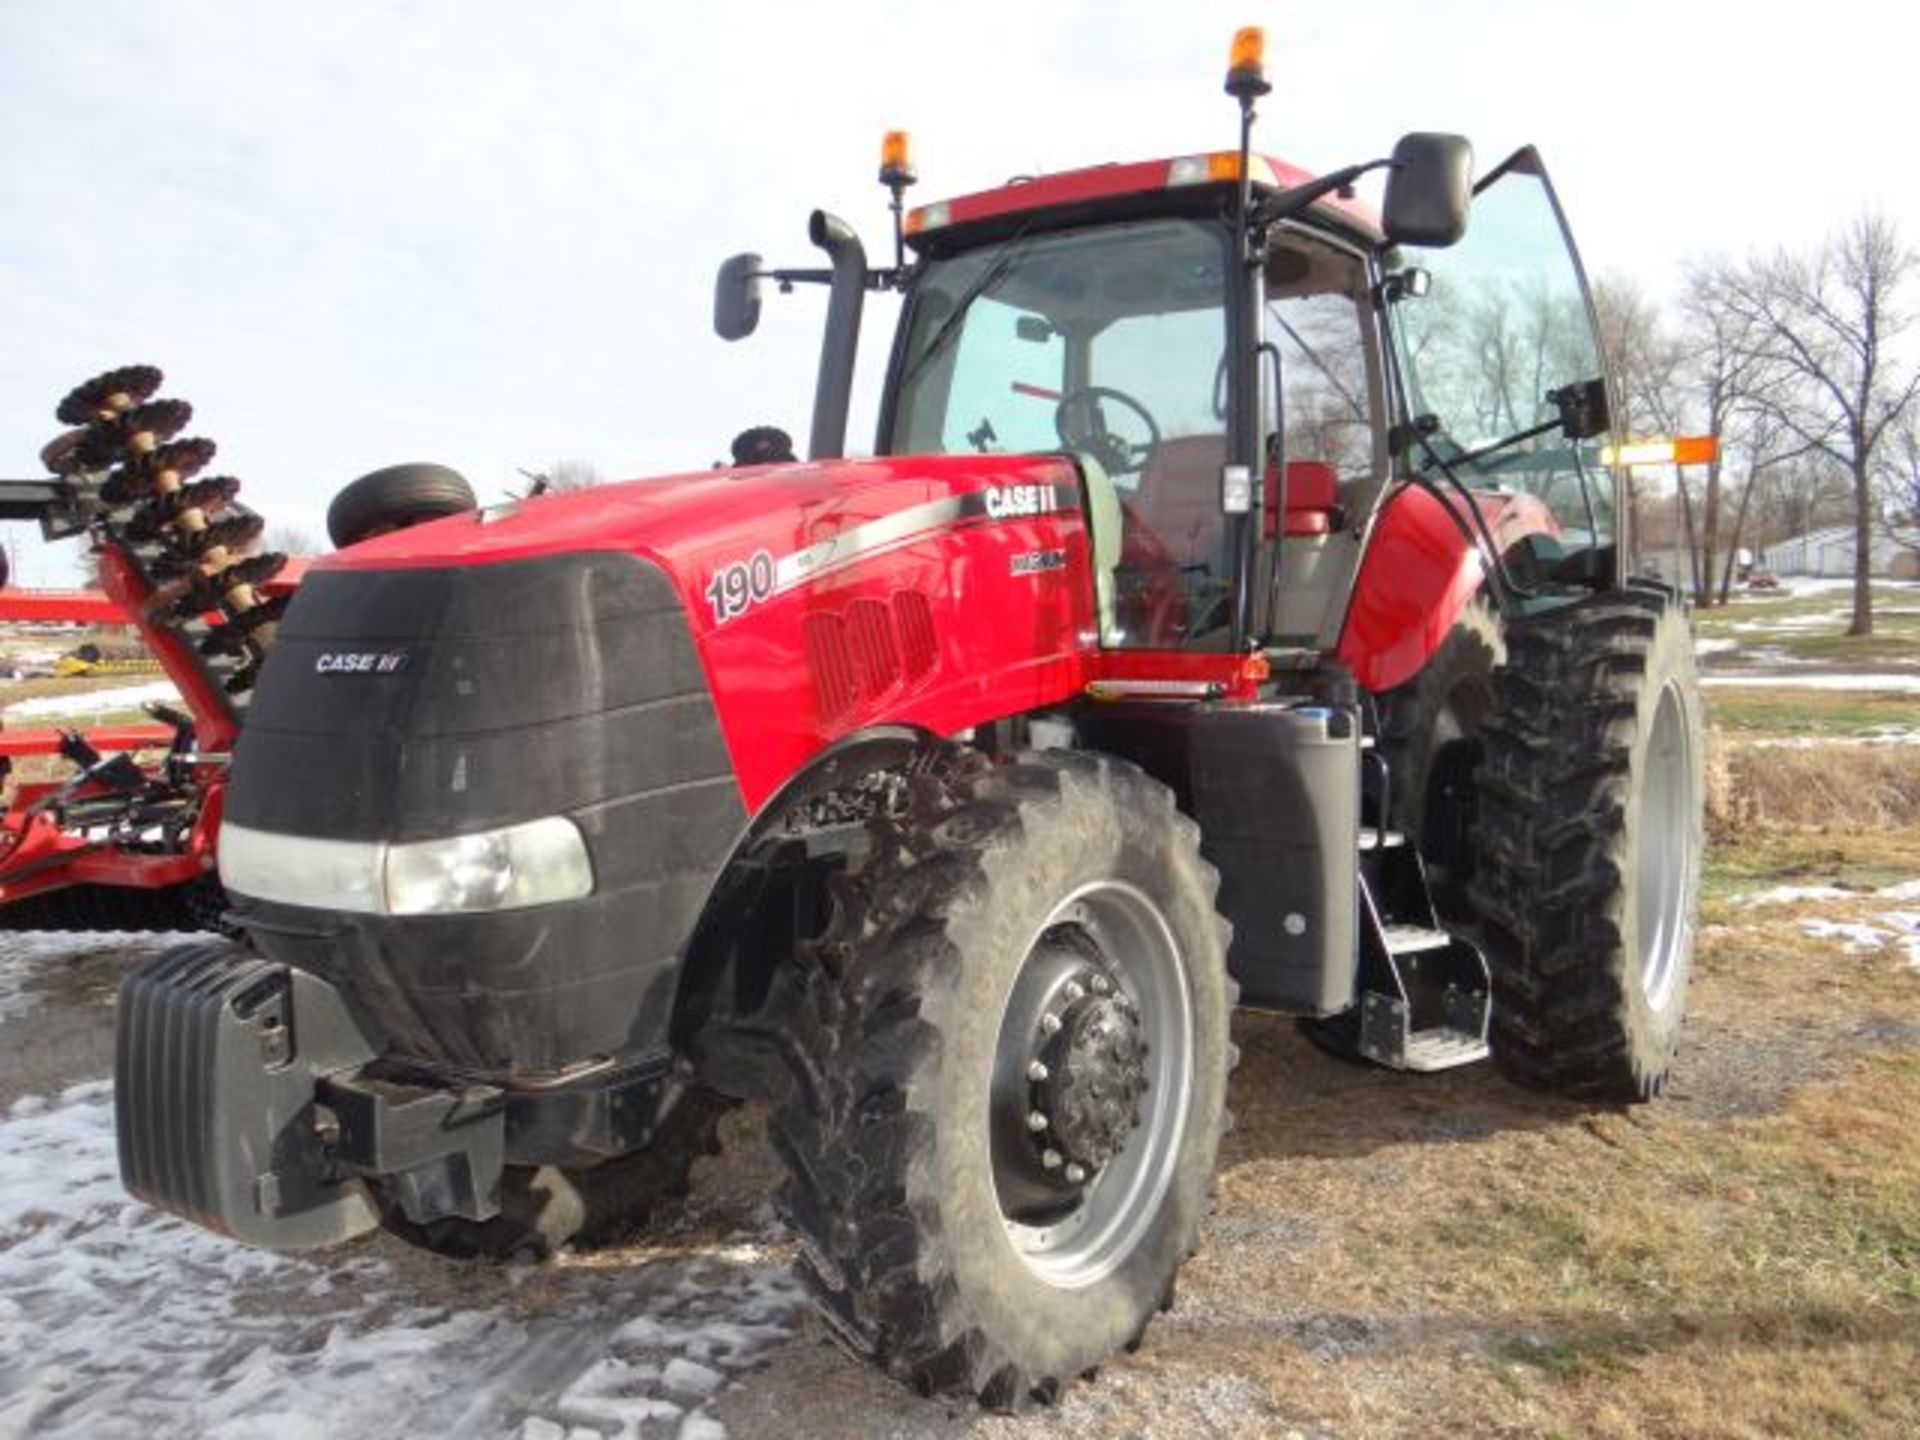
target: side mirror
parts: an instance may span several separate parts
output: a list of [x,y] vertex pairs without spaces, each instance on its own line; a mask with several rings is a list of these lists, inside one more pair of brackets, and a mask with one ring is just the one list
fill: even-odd
[[1472,184],[1473,154],[1470,142],[1461,136],[1422,132],[1405,135],[1395,147],[1384,196],[1383,226],[1388,243],[1436,247],[1451,246],[1466,234]]
[[735,341],[746,337],[756,329],[760,315],[762,291],[762,256],[750,252],[735,255],[721,264],[716,279],[714,301],[714,329],[721,339]]

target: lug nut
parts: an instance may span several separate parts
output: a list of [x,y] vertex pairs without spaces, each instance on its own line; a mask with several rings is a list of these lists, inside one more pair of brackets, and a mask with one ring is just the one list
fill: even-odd
[[1046,1130],[1049,1125],[1048,1117],[1043,1113],[1037,1110],[1030,1113],[1027,1120],[1029,1130],[1038,1133]]
[[1029,1081],[1037,1084],[1045,1082],[1049,1077],[1050,1073],[1049,1069],[1045,1063],[1036,1059],[1029,1064],[1026,1074]]
[[1063,995],[1069,1004],[1077,1002],[1083,998],[1086,992],[1084,988],[1076,981],[1070,981],[1064,986]]
[[1041,1162],[1044,1168],[1050,1170],[1059,1168],[1062,1163],[1062,1155],[1057,1151],[1050,1148],[1043,1151]]
[[1091,976],[1088,983],[1092,991],[1097,995],[1105,995],[1109,993],[1112,987],[1108,978],[1103,974],[1097,973]]
[[1083,1166],[1075,1162],[1065,1165],[1064,1176],[1071,1183],[1080,1185],[1086,1178],[1086,1172]]
[[1062,1027],[1062,1022],[1058,1015],[1047,1013],[1042,1016],[1040,1024],[1043,1032],[1049,1035],[1057,1033]]

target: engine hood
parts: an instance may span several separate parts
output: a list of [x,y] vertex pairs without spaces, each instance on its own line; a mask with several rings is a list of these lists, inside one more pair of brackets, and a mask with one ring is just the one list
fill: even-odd
[[[449,592],[522,596],[512,605],[554,613],[466,627],[502,629],[503,655],[565,645],[589,617],[613,624],[608,643],[627,644],[628,621],[612,622],[604,585],[555,583],[535,596],[520,579],[542,567],[645,567],[659,576],[712,695],[741,797],[752,814],[820,750],[857,731],[906,725],[941,734],[1062,701],[1083,688],[1083,657],[1098,646],[1093,565],[1081,476],[1064,455],[960,455],[815,462],[718,470],[621,483],[493,507],[369,540],[318,562],[288,614],[294,630],[316,621],[321,598],[337,594],[357,619],[321,626],[334,649],[373,653],[403,613],[440,603],[401,594],[410,581],[441,577]],[[600,696],[627,669],[653,674],[658,660],[632,655],[546,683],[508,667],[496,677],[499,689]],[[267,663],[263,691],[293,685],[275,672],[300,663],[282,656],[283,641]],[[503,634],[506,628],[547,625],[542,637]],[[586,608],[568,620],[554,618],[569,605]],[[422,632],[436,655],[444,642]]]
[[825,461],[711,470],[623,482],[499,505],[368,540],[316,563],[315,569],[379,569],[486,564],[583,551],[623,551],[651,558],[684,579],[707,574],[714,565],[742,560],[763,548],[777,558],[816,548],[840,532],[934,502],[977,494],[989,513],[1027,502],[1013,487],[1078,483],[1076,472],[1063,456],[946,455],[942,456]]

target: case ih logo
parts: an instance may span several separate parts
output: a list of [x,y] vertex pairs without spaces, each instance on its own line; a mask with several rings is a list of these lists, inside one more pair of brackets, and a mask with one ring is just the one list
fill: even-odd
[[392,674],[402,670],[408,657],[407,651],[387,652],[324,652],[317,657],[314,668],[316,674]]
[[1053,485],[1023,484],[1003,487],[988,487],[985,491],[985,511],[993,520],[1050,513],[1060,508]]

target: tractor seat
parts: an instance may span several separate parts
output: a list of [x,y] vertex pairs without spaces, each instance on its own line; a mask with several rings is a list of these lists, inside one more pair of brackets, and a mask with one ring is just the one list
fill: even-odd
[[[1326,536],[1343,524],[1337,475],[1332,465],[1317,460],[1293,460],[1286,464],[1286,516],[1284,533],[1288,538]],[[1266,536],[1272,538],[1277,502],[1275,469],[1270,463],[1266,491]]]
[[[1224,436],[1200,435],[1162,440],[1133,493],[1125,496],[1128,521],[1150,533],[1177,566],[1209,565],[1217,557],[1224,519],[1219,508],[1220,473],[1226,451]],[[1337,473],[1331,464],[1314,460],[1296,460],[1286,463],[1287,497],[1285,533],[1288,537],[1326,536],[1342,524]],[[1277,500],[1275,468],[1270,464],[1265,495],[1267,539],[1274,535]]]

